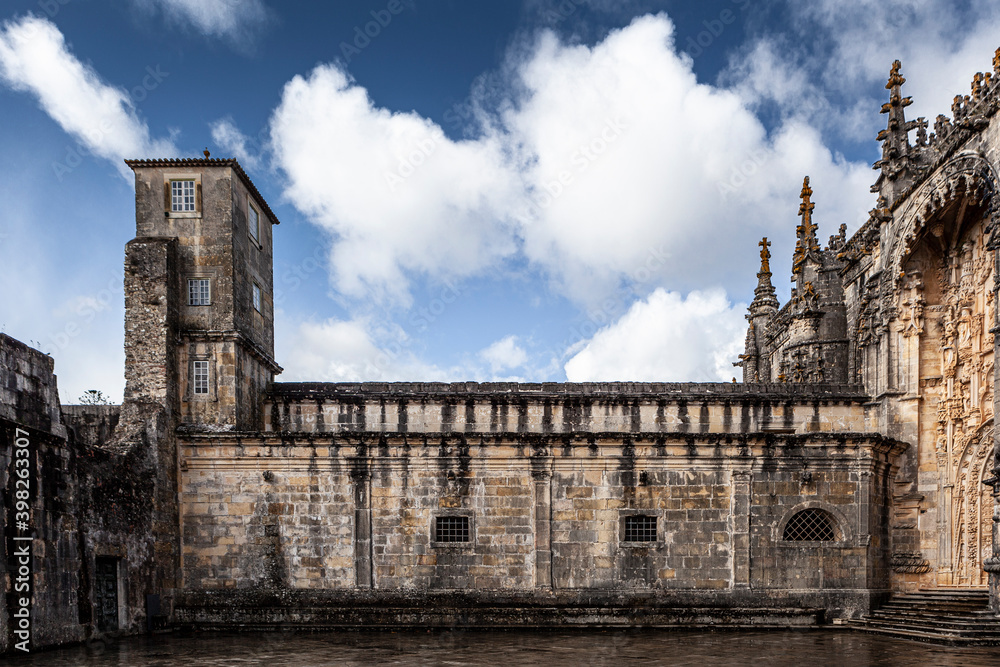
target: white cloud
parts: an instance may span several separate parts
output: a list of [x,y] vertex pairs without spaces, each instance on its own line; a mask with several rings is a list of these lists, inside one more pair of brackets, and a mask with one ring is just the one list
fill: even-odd
[[565,363],[566,377],[572,382],[595,381],[730,381],[735,374],[732,364],[742,351],[745,328],[744,314],[747,304],[730,304],[724,291],[718,289],[690,292],[685,299],[675,292],[657,289],[647,299],[637,302],[616,322],[603,328],[588,341],[583,349]]
[[238,129],[231,117],[227,117],[210,124],[210,128],[212,139],[218,146],[240,161],[243,166],[255,170],[260,164],[260,155],[262,147],[256,144]]
[[[37,98],[42,109],[68,133],[77,138],[84,147],[95,155],[110,160],[127,178],[132,175],[121,162],[123,158],[148,156],[169,157],[179,154],[177,148],[168,140],[150,138],[149,127],[139,118],[129,91],[106,84],[93,69],[83,64],[67,49],[63,35],[56,26],[47,20],[30,15],[17,20],[4,22],[0,30],[0,80],[11,89],[32,93]],[[147,92],[161,81],[165,74],[154,68],[139,87]]]
[[514,175],[506,168],[500,144],[491,140],[456,142],[446,138],[438,126],[414,113],[394,113],[373,106],[364,89],[354,84],[343,71],[330,64],[316,67],[308,77],[297,76],[287,84],[270,124],[276,163],[287,175],[286,197],[313,222],[332,233],[336,240],[331,257],[338,288],[349,296],[408,301],[408,274],[468,275],[481,271],[515,250],[503,222],[515,189]]
[[283,381],[447,381],[457,378],[455,370],[446,371],[420,361],[408,347],[409,341],[404,333],[398,329],[379,330],[363,317],[350,320],[329,319],[321,322],[304,322],[299,324],[284,350],[279,350],[279,358],[285,369],[280,378]]
[[184,25],[188,25],[209,37],[225,37],[239,46],[249,47],[255,33],[262,27],[268,17],[268,11],[262,0],[132,0],[139,6],[148,10],[159,7],[169,19]]
[[689,59],[675,53],[672,22],[662,15],[641,17],[593,47],[568,45],[547,31],[528,49],[514,52],[502,83],[477,97],[479,109],[487,109],[485,100],[502,100],[478,138],[456,142],[444,136],[438,126],[414,113],[394,113],[373,105],[365,90],[334,66],[324,65],[288,83],[270,124],[276,165],[288,175],[287,198],[311,220],[334,234],[332,265],[337,289],[351,296],[393,297],[406,304],[410,278],[419,274],[465,276],[482,272],[521,253],[550,276],[558,291],[589,307],[625,282],[643,283],[641,294],[660,284],[687,291],[704,287],[705,278],[730,288],[753,280],[759,236],[771,235],[777,254],[792,245],[801,177],[810,174],[819,204],[817,218],[827,233],[844,221],[854,230],[874,202],[867,188],[873,177],[866,164],[848,162],[830,151],[810,124],[794,118],[769,135],[738,93],[697,82]]
[[847,3],[836,0],[819,0],[810,3],[788,2],[781,33],[767,32],[757,35],[732,56],[729,70],[721,77],[750,102],[774,101],[786,116],[797,116],[835,135],[858,141],[871,141],[886,122],[877,110],[889,95],[883,88],[893,61],[900,58],[907,81],[903,93],[913,96],[914,104],[906,110],[909,118],[924,116],[932,120],[939,114],[949,115],[952,96],[968,93],[973,72],[988,71],[1000,28],[1000,16],[991,0],[974,0],[967,5],[940,0],[915,3],[911,0],[863,0]]
[[518,337],[514,335],[508,335],[492,344],[480,352],[480,357],[489,364],[491,372],[495,374],[502,371],[514,369],[524,366],[528,360],[527,352],[518,342]]
[[[847,163],[831,152],[809,126],[799,123],[781,126],[770,136],[737,93],[697,82],[688,59],[675,53],[672,23],[663,15],[641,17],[592,48],[564,45],[547,33],[517,69],[520,90],[526,91],[502,120],[512,146],[522,148],[525,178],[540,206],[521,228],[526,255],[552,272],[563,292],[584,303],[600,297],[621,280],[633,278],[656,248],[670,257],[657,276],[659,284],[682,290],[703,287],[706,275],[716,284],[746,283],[754,271],[754,247],[761,234],[792,240],[801,176],[810,174],[826,207],[817,215],[833,232],[841,221],[855,228],[860,213],[870,208],[871,196],[867,191],[872,177],[866,165]],[[560,174],[565,176],[561,194],[551,196]]]

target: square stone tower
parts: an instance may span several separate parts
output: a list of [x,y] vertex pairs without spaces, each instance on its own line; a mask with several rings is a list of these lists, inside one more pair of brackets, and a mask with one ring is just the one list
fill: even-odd
[[136,237],[126,247],[126,400],[162,404],[176,425],[194,424],[226,430],[257,430],[262,428],[261,397],[280,369],[274,359],[272,229],[278,220],[236,159],[126,160],[136,177]]

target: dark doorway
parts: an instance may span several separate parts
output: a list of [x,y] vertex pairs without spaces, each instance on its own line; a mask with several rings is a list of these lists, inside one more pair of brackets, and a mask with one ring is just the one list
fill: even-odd
[[96,606],[96,618],[98,630],[102,632],[110,632],[119,630],[118,605],[118,567],[119,559],[112,557],[96,557],[96,566],[95,598]]

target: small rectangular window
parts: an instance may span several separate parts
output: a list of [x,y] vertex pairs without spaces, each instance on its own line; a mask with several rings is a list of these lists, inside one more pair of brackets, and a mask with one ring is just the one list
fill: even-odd
[[624,522],[624,536],[623,541],[628,542],[653,542],[657,541],[657,517],[649,515],[634,515],[630,516],[626,516]]
[[261,288],[257,284],[253,284],[252,291],[252,300],[254,309],[258,312],[262,312],[261,297]]
[[466,516],[443,516],[435,518],[434,525],[434,541],[441,543],[465,543],[470,542],[470,519]]
[[171,211],[178,212],[192,212],[196,211],[195,180],[173,180],[171,183]]
[[205,306],[210,305],[210,279],[188,279],[188,305],[195,306]]
[[193,361],[193,394],[209,394],[209,376],[208,361]]
[[250,235],[255,241],[259,241],[259,213],[251,203],[248,207],[248,226]]

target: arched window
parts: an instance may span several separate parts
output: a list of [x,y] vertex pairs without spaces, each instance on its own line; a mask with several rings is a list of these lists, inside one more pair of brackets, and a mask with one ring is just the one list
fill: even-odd
[[798,512],[790,518],[784,528],[782,538],[786,541],[825,541],[832,542],[838,539],[835,519],[827,512],[821,509],[809,508]]

